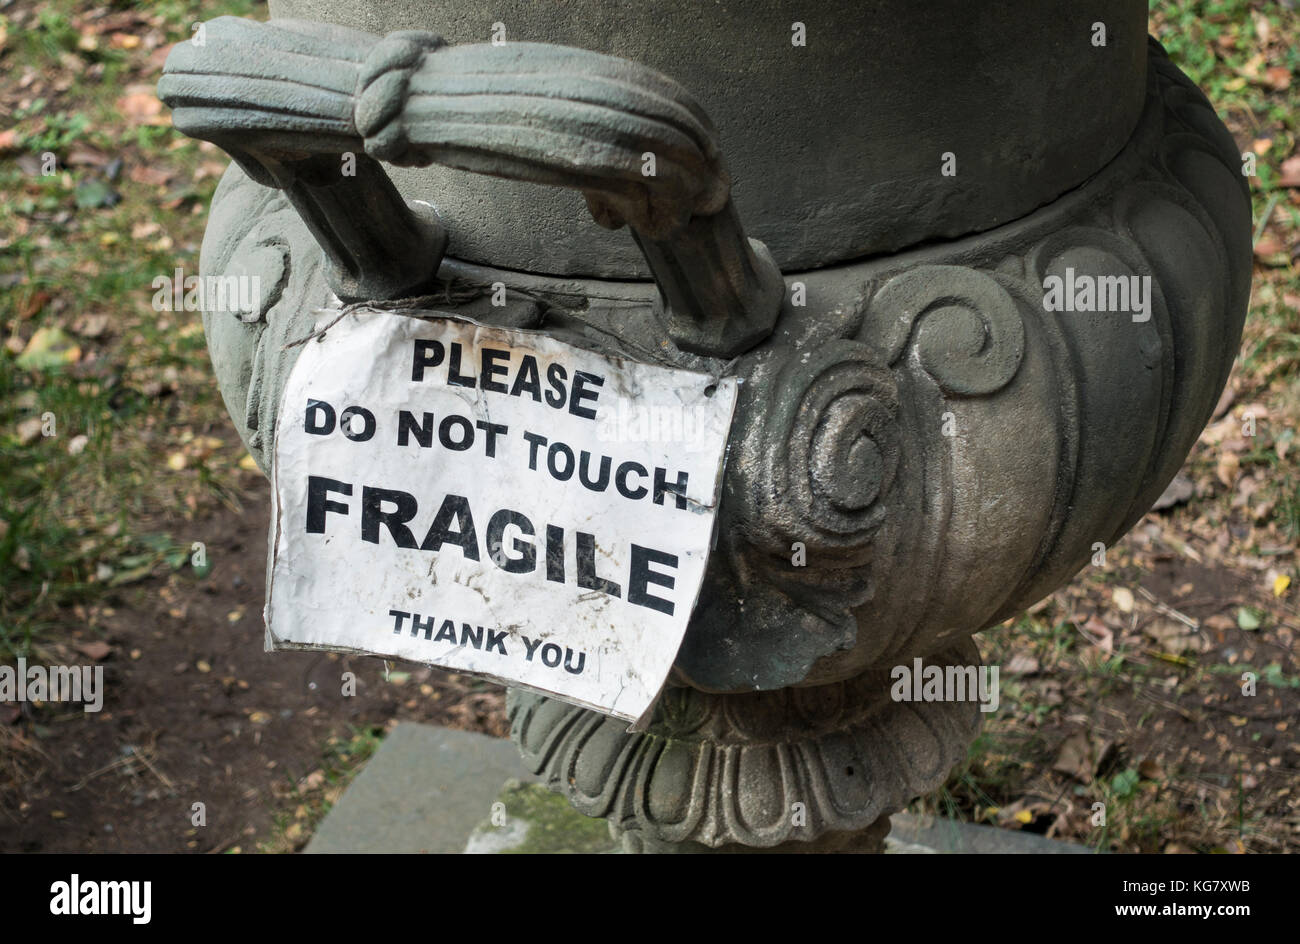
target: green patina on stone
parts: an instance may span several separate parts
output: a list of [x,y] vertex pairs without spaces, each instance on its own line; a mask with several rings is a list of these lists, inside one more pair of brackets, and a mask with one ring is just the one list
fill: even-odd
[[610,837],[606,821],[585,816],[573,809],[565,798],[537,784],[524,784],[512,779],[506,782],[496,800],[505,806],[505,825],[495,825],[490,817],[475,827],[468,840],[466,852],[506,854],[597,854],[619,852],[618,843]]

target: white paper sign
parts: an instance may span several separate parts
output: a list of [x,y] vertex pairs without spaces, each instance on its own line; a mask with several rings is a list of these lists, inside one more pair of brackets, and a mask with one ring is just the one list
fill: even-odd
[[713,532],[725,447],[736,396],[736,381],[609,357],[534,332],[490,327],[431,313],[428,318],[365,309],[345,316],[319,339],[306,342],[284,390],[272,474],[275,500],[272,579],[266,613],[269,649],[324,648],[384,655],[446,667],[530,688],[634,722],[650,708],[672,666],[702,581]]

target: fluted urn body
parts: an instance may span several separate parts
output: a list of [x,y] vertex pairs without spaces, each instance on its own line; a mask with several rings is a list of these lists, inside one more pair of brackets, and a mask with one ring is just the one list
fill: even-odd
[[[1052,592],[1135,524],[1174,475],[1212,412],[1237,350],[1251,274],[1249,191],[1234,144],[1205,98],[1145,35],[1145,3],[1065,4],[782,3],[475,3],[462,0],[274,0],[272,16],[294,18],[273,76],[252,60],[229,68],[223,103],[203,91],[204,51],[173,55],[162,90],[182,130],[220,142],[240,160],[219,187],[203,252],[204,272],[271,271],[274,285],[255,312],[204,316],[226,404],[255,458],[267,456],[281,388],[310,309],[343,301],[422,293],[435,284],[508,285],[522,299],[496,310],[471,293],[451,308],[488,322],[538,327],[576,343],[595,336],[627,356],[741,379],[709,569],[671,678],[647,731],[526,692],[511,696],[514,734],[530,766],[585,813],[608,817],[629,849],[874,848],[884,816],[939,783],[964,753],[980,719],[974,701],[904,701],[891,694],[893,668],[919,660],[943,667],[979,664],[971,638]],[[310,161],[351,147],[368,154],[377,175],[371,198],[347,209]],[[411,237],[348,268],[339,261],[359,238],[379,244],[394,217]],[[319,88],[325,104],[262,100],[282,78]],[[672,173],[647,184],[631,168],[643,154],[670,155]],[[340,219],[379,214],[372,229]]]

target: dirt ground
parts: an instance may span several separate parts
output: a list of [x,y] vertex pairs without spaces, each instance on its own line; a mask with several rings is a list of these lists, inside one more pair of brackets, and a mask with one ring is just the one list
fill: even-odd
[[[201,581],[188,570],[129,586],[96,615],[111,650],[102,662],[107,692],[102,711],[84,720],[77,706],[20,707],[6,703],[0,752],[6,764],[24,766],[26,775],[0,789],[0,852],[195,852],[250,851],[277,834],[276,812],[295,807],[295,798],[324,780],[322,748],[332,737],[345,742],[353,731],[374,731],[399,718],[505,735],[502,690],[487,683],[432,670],[394,665],[387,681],[383,660],[323,653],[263,651],[262,608],[269,491],[264,479],[249,475],[243,514],[223,507],[185,527],[205,541],[214,569]],[[356,673],[355,696],[343,696],[344,672]],[[203,803],[207,826],[194,827],[194,803]]]

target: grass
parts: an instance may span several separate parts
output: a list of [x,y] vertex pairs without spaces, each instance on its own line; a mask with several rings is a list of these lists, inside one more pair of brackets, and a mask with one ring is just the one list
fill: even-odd
[[346,787],[379,747],[385,733],[382,728],[350,726],[346,737],[331,738],[324,747],[321,767],[300,778],[287,780],[281,789],[276,791],[279,806],[270,836],[257,844],[257,851],[263,853],[285,853],[297,851],[303,847]]
[[[199,315],[153,311],[151,282],[179,266],[195,272],[203,219],[217,176],[198,174],[204,163],[222,159],[210,149],[172,134],[170,127],[124,123],[119,100],[130,83],[153,80],[142,71],[143,50],[117,50],[80,15],[85,5],[63,1],[42,5],[34,28],[8,29],[3,61],[6,75],[95,74],[95,79],[58,91],[58,82],[20,103],[0,126],[15,130],[14,151],[28,160],[0,161],[0,318],[6,350],[0,361],[0,659],[37,654],[67,620],[67,610],[101,599],[104,588],[149,575],[154,565],[177,559],[146,529],[149,518],[190,513],[209,497],[230,497],[229,473],[239,456],[190,446],[211,429],[231,439],[210,376]],[[252,12],[249,1],[218,4],[168,3],[155,6],[164,43],[184,38],[194,18]],[[133,170],[162,166],[174,183],[161,186]],[[185,455],[184,469],[159,468],[163,451]],[[101,166],[85,165],[77,150],[102,156]],[[99,332],[87,327],[87,318],[101,321]]]

